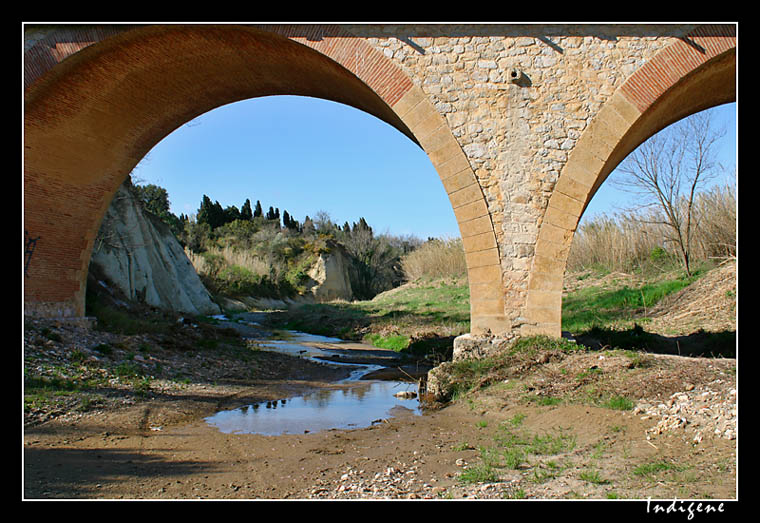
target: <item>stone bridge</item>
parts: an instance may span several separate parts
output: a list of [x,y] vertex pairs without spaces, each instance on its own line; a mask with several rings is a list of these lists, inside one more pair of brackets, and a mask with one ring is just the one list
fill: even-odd
[[303,95],[336,101],[368,112],[404,133],[427,153],[441,180],[430,180],[430,191],[447,191],[466,250],[470,291],[472,333],[560,335],[562,282],[570,244],[583,210],[607,176],[626,155],[663,127],[700,110],[736,100],[736,24],[698,25],[553,25],[365,25],[28,25],[24,25],[24,309],[30,316],[83,317],[88,264],[100,222],[118,186],[154,145],[182,124],[218,106],[262,95]]

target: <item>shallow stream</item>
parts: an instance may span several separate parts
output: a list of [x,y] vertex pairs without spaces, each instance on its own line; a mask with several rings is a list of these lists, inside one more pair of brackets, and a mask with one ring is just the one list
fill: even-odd
[[[416,391],[416,383],[407,381],[361,379],[367,374],[386,367],[396,361],[397,355],[392,352],[338,339],[292,331],[283,331],[277,339],[257,340],[262,350],[270,350],[331,365],[348,365],[353,368],[349,377],[341,381],[342,388],[320,390],[309,394],[276,401],[266,401],[247,405],[231,410],[221,411],[207,418],[206,422],[224,433],[273,435],[300,434],[325,430],[363,428],[391,417],[410,415],[420,415],[422,411],[417,399],[403,399],[394,395],[400,392]],[[388,365],[352,362],[352,355],[367,361],[384,360]],[[347,362],[335,362],[335,358],[347,358]],[[248,322],[254,327],[256,322]]]

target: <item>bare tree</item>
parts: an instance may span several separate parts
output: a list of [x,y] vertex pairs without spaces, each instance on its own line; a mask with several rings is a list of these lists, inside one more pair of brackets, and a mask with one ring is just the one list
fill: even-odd
[[687,274],[691,275],[690,258],[693,236],[699,217],[695,209],[695,197],[704,185],[723,171],[716,159],[716,144],[725,133],[725,129],[716,129],[711,111],[702,111],[682,120],[651,137],[625,159],[611,179],[613,185],[638,197],[634,210],[653,209],[659,218],[646,222],[661,225],[667,230],[666,239],[675,245]]

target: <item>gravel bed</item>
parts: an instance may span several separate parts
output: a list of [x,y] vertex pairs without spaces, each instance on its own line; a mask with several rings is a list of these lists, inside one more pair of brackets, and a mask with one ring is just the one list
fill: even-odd
[[663,433],[677,431],[688,432],[695,444],[700,443],[708,435],[731,440],[737,439],[738,407],[737,409],[738,393],[735,384],[721,379],[717,379],[701,387],[688,387],[689,390],[673,393],[667,401],[656,405],[643,401],[638,403],[634,409],[634,414],[640,415],[642,420],[652,420],[656,422],[647,432],[647,439],[652,439]]

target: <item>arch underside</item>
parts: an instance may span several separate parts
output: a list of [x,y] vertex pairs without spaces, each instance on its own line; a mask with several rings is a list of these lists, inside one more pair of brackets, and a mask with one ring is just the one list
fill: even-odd
[[65,28],[41,40],[27,51],[25,68],[24,175],[24,228],[39,239],[24,282],[27,313],[58,316],[84,315],[84,294],[90,254],[102,218],[118,186],[152,147],[179,126],[216,107],[254,97],[288,94],[326,99],[363,110],[392,126],[421,146],[428,154],[450,196],[473,269],[475,321],[483,307],[500,319],[504,303],[494,293],[491,270],[486,276],[481,267],[498,267],[499,259],[491,221],[481,191],[465,157],[443,119],[419,88],[380,52],[336,26],[169,26]]

